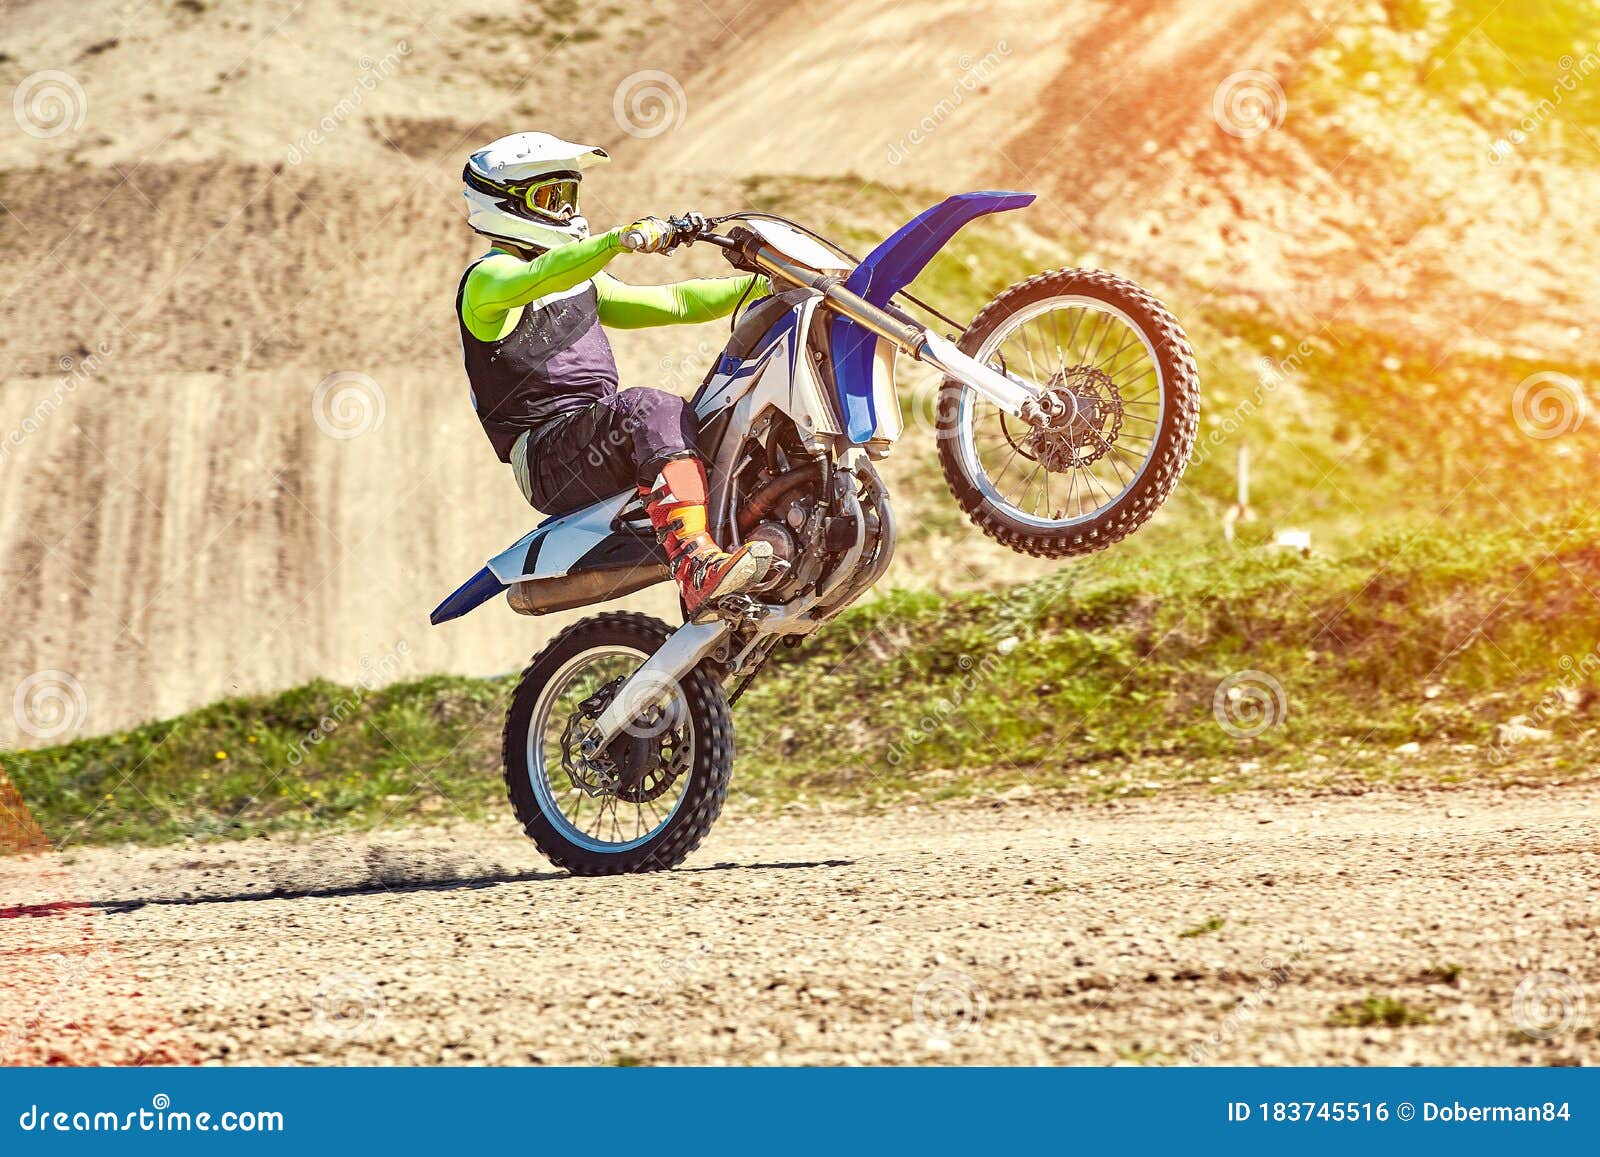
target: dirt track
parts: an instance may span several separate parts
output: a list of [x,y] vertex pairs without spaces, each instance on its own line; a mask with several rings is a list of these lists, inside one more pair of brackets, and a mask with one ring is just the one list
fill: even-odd
[[[796,814],[758,821],[729,816],[684,871],[640,877],[580,881],[552,874],[509,826],[156,850],[98,849],[76,853],[70,870],[38,857],[0,862],[0,953],[37,1007],[5,1009],[10,1060],[403,1063],[1419,1063],[1567,1063],[1599,1061],[1595,914],[1599,785],[1532,790],[1378,794],[1355,798],[1257,795],[1061,809],[1036,801],[855,817]],[[1403,1027],[1329,1027],[1336,1008],[1371,996],[1395,998],[1430,1021]]]

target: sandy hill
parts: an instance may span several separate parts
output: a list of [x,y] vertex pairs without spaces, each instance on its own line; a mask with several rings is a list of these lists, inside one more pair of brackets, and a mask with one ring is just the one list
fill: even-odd
[[[460,223],[456,176],[470,143],[532,124],[611,146],[622,164],[595,174],[588,208],[601,223],[643,210],[737,204],[752,174],[823,179],[842,219],[858,181],[934,190],[990,183],[1039,189],[1033,226],[1064,240],[1041,264],[1094,259],[1201,300],[1264,304],[1312,332],[1332,322],[1407,329],[1439,348],[1579,348],[1586,286],[1600,262],[1584,210],[1598,191],[1586,143],[1551,115],[1506,157],[1489,149],[1562,73],[1477,96],[1432,81],[1483,44],[1477,28],[1449,43],[1379,7],[1159,0],[1146,3],[916,0],[868,8],[768,0],[658,0],[647,7],[499,0],[433,5],[297,0],[32,1],[5,7],[0,87],[13,94],[17,128],[0,136],[0,589],[16,625],[0,647],[12,683],[35,671],[68,671],[83,689],[82,728],[98,732],[231,693],[323,677],[356,682],[384,661],[386,673],[511,670],[550,629],[495,608],[442,631],[425,626],[429,606],[530,521],[468,410],[449,304],[460,267],[477,247]],[[691,388],[717,332],[632,337],[620,349],[628,379]],[[644,280],[713,267],[697,256],[626,271]],[[1573,21],[1573,69],[1594,48]],[[31,742],[0,713],[0,745]]]

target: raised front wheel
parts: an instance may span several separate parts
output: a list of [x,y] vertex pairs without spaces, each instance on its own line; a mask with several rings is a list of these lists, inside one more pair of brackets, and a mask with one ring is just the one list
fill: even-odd
[[1101,271],[1059,270],[1037,275],[1006,289],[978,314],[957,344],[965,353],[1042,387],[1045,420],[1030,423],[1008,415],[963,384],[947,379],[939,394],[939,453],[947,484],[972,521],[1007,547],[1037,556],[1058,557],[1089,553],[1121,540],[1148,520],[1172,492],[1188,460],[1197,433],[1199,403],[1198,374],[1188,338],[1160,302],[1132,282]]

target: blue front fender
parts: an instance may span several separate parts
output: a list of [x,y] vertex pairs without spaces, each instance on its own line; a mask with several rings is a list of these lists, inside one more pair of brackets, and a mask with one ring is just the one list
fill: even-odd
[[[1034,202],[1035,194],[1003,191],[978,191],[954,195],[919,214],[874,249],[846,279],[844,287],[880,308],[914,279],[965,224],[982,215],[1022,208]],[[835,317],[830,332],[837,389],[851,440],[859,444],[871,439],[877,425],[872,393],[872,367],[876,336],[848,318]]]

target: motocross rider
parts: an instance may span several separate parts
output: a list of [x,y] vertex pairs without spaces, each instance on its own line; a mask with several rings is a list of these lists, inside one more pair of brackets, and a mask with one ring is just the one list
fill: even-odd
[[758,288],[756,275],[688,280],[666,285],[632,286],[603,271],[629,240],[638,251],[662,252],[678,238],[673,227],[653,216],[592,237],[577,204],[583,168],[610,159],[605,151],[532,131],[502,137],[471,154],[463,173],[470,227],[493,242],[488,252],[471,263],[462,276],[455,303],[474,408],[499,458],[509,463],[524,498],[547,515],[566,513],[636,485],[666,553],[691,620],[712,601],[758,583],[768,569],[772,549],[765,543],[747,544],[729,554],[707,533],[707,473],[696,448],[694,415],[682,397],[645,386],[618,390],[618,370],[602,326],[625,329],[726,318]]

